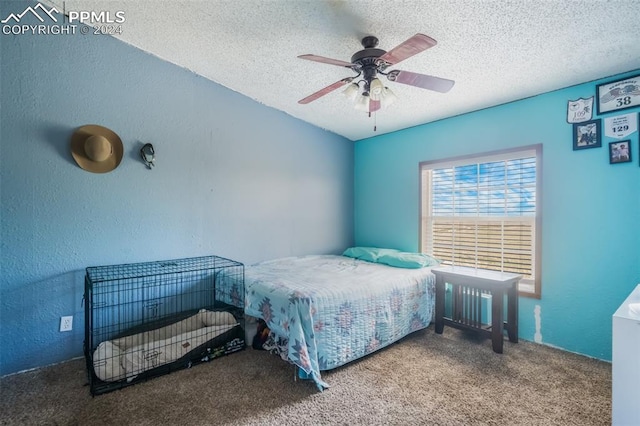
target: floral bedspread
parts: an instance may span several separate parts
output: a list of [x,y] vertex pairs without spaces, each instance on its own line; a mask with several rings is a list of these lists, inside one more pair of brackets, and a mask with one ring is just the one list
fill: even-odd
[[332,369],[371,353],[392,343],[412,332],[427,327],[433,316],[435,296],[434,277],[429,268],[415,269],[402,269],[341,256],[317,255],[278,259],[245,267],[245,313],[264,320],[273,333],[288,340],[286,357],[313,379],[320,390],[329,387],[321,378],[320,371]]

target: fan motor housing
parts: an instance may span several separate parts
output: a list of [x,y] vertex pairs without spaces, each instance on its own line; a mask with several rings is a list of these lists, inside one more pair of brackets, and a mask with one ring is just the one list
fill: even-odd
[[379,67],[379,63],[378,58],[387,52],[383,50],[374,48],[366,48],[358,52],[352,56],[351,61],[354,64],[359,65],[359,68],[363,75],[363,78],[367,83],[365,90],[368,91],[368,86],[372,79],[376,78]]
[[381,49],[375,48],[366,48],[362,50],[355,53],[351,58],[351,62],[355,64],[359,64],[364,65],[363,60],[367,59],[371,59],[373,63],[373,61],[386,53],[386,51]]
[[381,49],[375,48],[378,44],[378,39],[374,36],[367,36],[362,39],[361,43],[364,49],[357,52],[351,57],[351,63],[355,65],[359,65],[359,68],[363,74],[363,77],[367,84],[374,78],[375,78],[380,64],[378,59],[387,52]]

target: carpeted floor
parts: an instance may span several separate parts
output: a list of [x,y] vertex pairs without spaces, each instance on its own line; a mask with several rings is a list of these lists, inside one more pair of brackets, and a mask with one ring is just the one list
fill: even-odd
[[250,349],[101,396],[91,397],[86,382],[86,368],[83,360],[76,360],[0,379],[0,425],[273,425],[328,424],[355,425],[608,425],[611,421],[611,364],[524,341],[514,344],[505,340],[504,355],[492,353],[491,342],[448,327],[441,336],[434,333],[432,325],[381,351],[341,368],[322,373],[331,388],[319,393],[311,382],[294,380],[294,368],[274,355]]

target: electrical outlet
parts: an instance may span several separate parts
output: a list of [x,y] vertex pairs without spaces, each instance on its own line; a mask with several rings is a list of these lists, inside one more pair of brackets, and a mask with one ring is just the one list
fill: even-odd
[[73,316],[63,316],[61,317],[60,328],[60,332],[70,331],[72,330],[73,322]]

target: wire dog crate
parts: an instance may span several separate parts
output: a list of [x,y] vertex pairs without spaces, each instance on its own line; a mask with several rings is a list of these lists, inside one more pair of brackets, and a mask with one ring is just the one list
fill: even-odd
[[244,324],[244,264],[217,256],[191,258],[131,264],[90,267],[86,268],[85,283],[85,333],[84,348],[91,395],[97,395],[124,387],[244,349],[245,345]]

